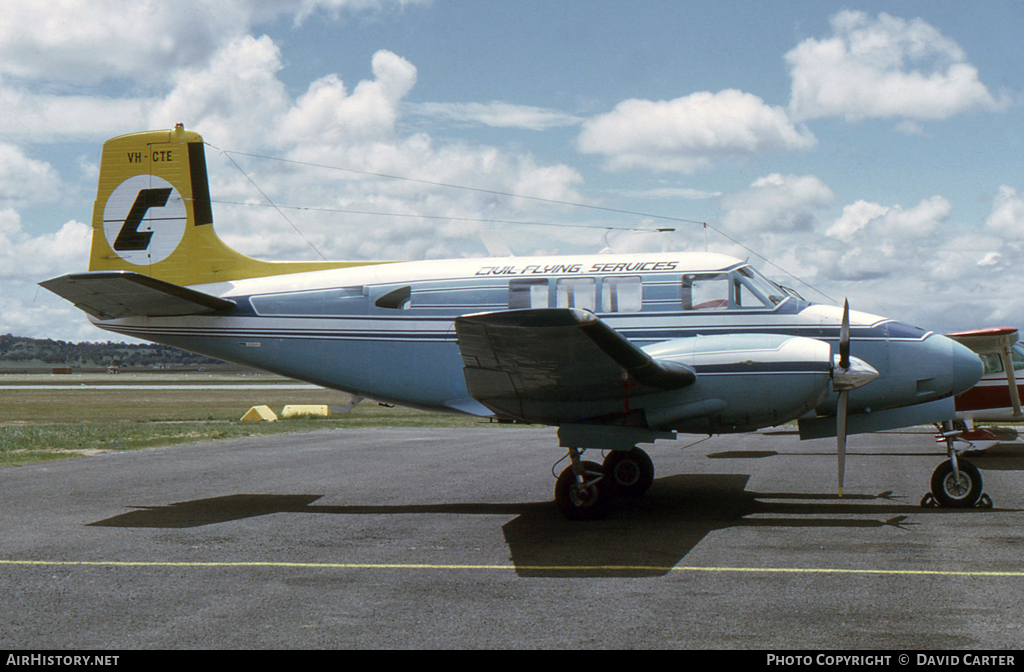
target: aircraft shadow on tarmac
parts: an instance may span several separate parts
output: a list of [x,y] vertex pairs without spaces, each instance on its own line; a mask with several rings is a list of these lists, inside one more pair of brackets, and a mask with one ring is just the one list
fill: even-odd
[[[444,514],[463,515],[511,515],[516,517],[501,527],[518,575],[534,577],[605,576],[653,577],[667,574],[710,532],[734,527],[837,528],[880,529],[913,525],[905,520],[911,514],[939,515],[950,510],[922,508],[890,493],[875,495],[847,494],[841,501],[835,494],[761,493],[746,491],[748,474],[689,474],[657,478],[646,496],[636,502],[623,501],[605,521],[573,522],[562,519],[553,502],[343,506],[314,504],[322,495],[241,494],[187,501],[163,506],[145,507],[89,524],[93,526],[128,528],[190,528],[273,514],[288,513],[350,515]],[[858,519],[830,517],[857,515]]]
[[[1006,471],[1024,471],[1024,442],[1003,442],[986,449],[965,451],[961,454],[981,470]],[[833,452],[801,452],[789,451],[782,453],[773,450],[753,451],[734,450],[707,454],[708,459],[760,459],[774,457],[797,457],[804,458],[810,456],[834,456]],[[896,453],[889,453],[876,451],[866,452],[847,451],[847,457],[855,456],[878,457],[882,456],[903,457],[917,456],[922,457],[936,457],[937,463],[945,458],[944,448],[940,448],[930,452],[910,453],[903,451]]]

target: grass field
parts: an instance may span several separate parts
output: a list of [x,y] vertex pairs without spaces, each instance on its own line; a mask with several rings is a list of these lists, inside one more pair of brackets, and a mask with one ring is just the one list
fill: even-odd
[[[102,450],[119,450],[223,438],[347,427],[431,426],[435,427],[478,426],[485,421],[468,416],[431,413],[400,407],[386,407],[365,400],[349,412],[325,418],[292,418],[271,422],[240,422],[240,418],[254,405],[266,405],[279,414],[285,404],[323,404],[343,406],[351,399],[344,393],[321,389],[281,389],[280,384],[293,381],[268,375],[260,376],[237,374],[149,374],[109,376],[105,374],[62,376],[40,375],[0,376],[0,387],[16,385],[18,389],[0,389],[0,467],[75,456]],[[202,384],[223,386],[218,389],[203,389]],[[113,385],[132,385],[129,389],[109,388]],[[171,383],[175,388],[151,389]]]

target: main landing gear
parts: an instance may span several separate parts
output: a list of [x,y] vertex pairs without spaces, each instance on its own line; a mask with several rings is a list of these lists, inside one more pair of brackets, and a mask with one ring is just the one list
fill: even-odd
[[955,444],[961,433],[953,428],[953,422],[947,421],[942,424],[940,435],[936,436],[937,441],[946,443],[949,459],[939,465],[932,475],[931,482],[932,492],[928,493],[922,501],[922,506],[938,506],[952,508],[992,508],[992,501],[982,490],[982,477],[976,466],[959,456]]
[[[571,520],[593,520],[605,517],[616,500],[627,498],[637,498],[646,493],[653,483],[654,467],[650,457],[636,445],[652,443],[658,440],[676,440],[676,434],[639,427],[578,424],[563,424],[558,427],[559,445],[567,449],[571,463],[558,477],[555,490],[555,501],[563,516]],[[588,449],[609,451],[602,464],[582,460],[581,454]]]
[[611,451],[600,465],[595,462],[581,460],[581,450],[575,447],[569,447],[570,465],[563,470],[556,481],[555,500],[563,516],[570,520],[597,520],[608,515],[611,505],[616,499],[635,498],[644,495],[653,482],[654,472],[653,464],[647,453],[638,448]]

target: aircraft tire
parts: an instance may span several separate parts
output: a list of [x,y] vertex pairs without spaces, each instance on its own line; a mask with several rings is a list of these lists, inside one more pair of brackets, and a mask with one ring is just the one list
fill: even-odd
[[612,451],[605,458],[602,467],[614,495],[624,497],[639,497],[645,494],[652,484],[654,476],[654,466],[648,454],[638,447],[628,451]]
[[982,478],[978,469],[972,464],[966,460],[958,459],[959,483],[953,480],[952,463],[948,460],[939,465],[932,476],[931,483],[933,495],[943,507],[956,508],[966,508],[975,506],[982,494]]
[[563,470],[556,481],[555,500],[560,511],[565,518],[575,521],[597,520],[606,517],[609,511],[610,496],[608,483],[601,466],[595,462],[584,461],[585,480],[591,482],[581,490],[577,488],[573,471],[571,465]]

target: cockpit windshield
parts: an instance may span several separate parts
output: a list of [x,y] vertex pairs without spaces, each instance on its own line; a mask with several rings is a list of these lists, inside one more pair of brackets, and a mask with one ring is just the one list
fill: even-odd
[[765,277],[751,266],[744,266],[734,270],[734,280],[737,306],[744,307],[749,307],[750,299],[745,299],[741,289],[745,288],[758,296],[764,306],[773,307],[781,303],[790,296],[789,292]]

